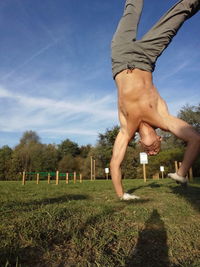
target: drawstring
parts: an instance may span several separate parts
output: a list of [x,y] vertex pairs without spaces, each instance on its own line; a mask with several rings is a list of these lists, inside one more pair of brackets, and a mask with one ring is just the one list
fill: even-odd
[[135,69],[135,65],[131,64],[127,64],[127,75],[129,73],[133,73],[131,72]]

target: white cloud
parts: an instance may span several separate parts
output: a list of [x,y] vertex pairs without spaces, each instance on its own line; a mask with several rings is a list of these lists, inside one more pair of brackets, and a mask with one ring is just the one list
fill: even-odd
[[10,92],[7,90],[1,87],[0,88],[0,98],[12,98],[12,96],[11,92]]
[[58,136],[61,134],[68,134],[91,135],[95,135],[102,123],[109,123],[117,120],[117,112],[115,106],[113,106],[113,97],[108,95],[97,100],[86,98],[78,100],[59,100],[59,101],[45,97],[28,96],[28,95],[16,93],[12,93],[7,89],[0,87],[0,99],[11,100],[8,104],[5,110],[5,105],[1,107],[1,112],[3,115],[0,119],[0,123],[1,131],[15,132],[18,131],[24,131],[28,129],[33,129],[40,132],[51,133]]
[[83,135],[92,136],[97,136],[97,132],[94,130],[89,130],[76,128],[70,129],[58,128],[54,129],[50,128],[52,129],[45,129],[40,131],[40,133],[46,133],[51,135],[52,134],[57,134],[61,136],[69,134]]

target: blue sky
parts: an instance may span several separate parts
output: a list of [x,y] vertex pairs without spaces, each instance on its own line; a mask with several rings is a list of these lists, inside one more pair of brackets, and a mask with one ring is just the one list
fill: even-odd
[[[0,29],[1,33],[0,54],[0,146],[6,145],[15,146],[24,132],[28,130],[36,131],[41,138],[42,143],[59,143],[67,138],[71,139],[80,145],[89,144],[95,144],[99,133],[103,133],[106,129],[118,124],[117,107],[117,93],[111,72],[110,53],[110,43],[123,10],[124,0],[32,0],[2,0],[0,4]],[[167,101],[171,113],[175,115],[186,104],[197,105],[200,101],[200,36],[199,32],[200,20],[200,14],[196,14],[184,24],[171,44],[159,59],[154,74],[154,82],[163,98]],[[138,39],[177,1],[172,0],[145,0],[144,10],[140,23]]]

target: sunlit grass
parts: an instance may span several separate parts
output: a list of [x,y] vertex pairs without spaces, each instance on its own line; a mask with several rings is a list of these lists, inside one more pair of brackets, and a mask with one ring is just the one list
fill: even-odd
[[78,181],[75,185],[71,180],[68,185],[63,181],[57,186],[53,181],[49,186],[45,180],[38,185],[34,182],[28,182],[23,187],[20,182],[0,182],[1,217],[0,226],[0,245],[1,249],[0,256],[0,266],[104,266],[108,267],[121,266],[150,266],[154,267],[177,266],[200,266],[200,184],[197,180],[188,186],[187,190],[167,179],[157,181],[149,180],[145,184],[142,180],[124,180],[125,190],[140,196],[140,200],[125,202],[119,201],[115,195],[111,181],[84,181],[81,185]]

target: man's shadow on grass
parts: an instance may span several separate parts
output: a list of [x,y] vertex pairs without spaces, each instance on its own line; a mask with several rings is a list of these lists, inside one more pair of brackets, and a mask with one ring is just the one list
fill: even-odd
[[168,267],[169,265],[168,251],[167,240],[167,235],[164,223],[161,219],[158,210],[154,209],[149,219],[146,221],[144,229],[140,231],[137,244],[131,256],[127,259],[125,267]]

